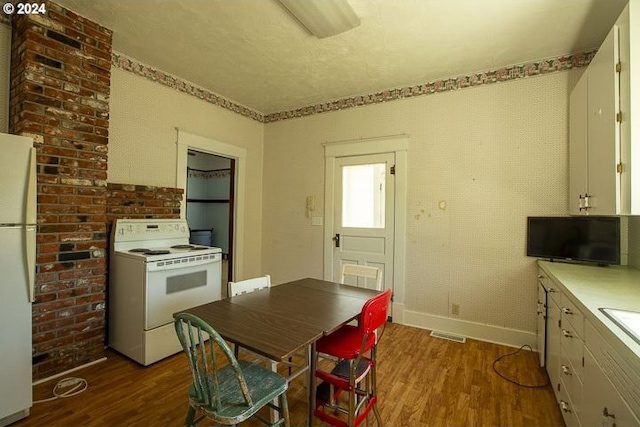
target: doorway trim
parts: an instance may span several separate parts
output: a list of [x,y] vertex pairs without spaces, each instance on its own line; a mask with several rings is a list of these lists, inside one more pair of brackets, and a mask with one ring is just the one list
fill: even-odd
[[394,242],[394,261],[392,290],[393,294],[392,310],[394,322],[403,323],[404,317],[405,282],[406,220],[407,180],[407,164],[409,139],[409,135],[396,135],[375,138],[337,141],[324,143],[325,157],[325,198],[324,217],[325,221],[323,245],[324,249],[324,257],[323,274],[325,280],[331,280],[332,276],[334,215],[334,180],[336,176],[336,158],[341,157],[387,153],[395,153],[395,161]]
[[[235,202],[234,211],[230,214],[235,215],[232,246],[233,250],[232,257],[233,261],[232,270],[232,277],[243,277],[244,253],[244,224],[246,169],[247,150],[246,149],[205,137],[189,133],[176,128],[177,133],[176,172],[176,188],[186,189],[187,183],[187,176],[186,172],[188,155],[188,150],[192,149],[206,153],[234,159],[235,163],[235,193],[234,198]],[[186,191],[181,202],[181,218],[186,218]]]

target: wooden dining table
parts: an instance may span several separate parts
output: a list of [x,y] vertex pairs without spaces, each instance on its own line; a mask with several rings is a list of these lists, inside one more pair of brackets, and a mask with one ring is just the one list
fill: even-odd
[[183,311],[198,316],[208,323],[225,339],[277,362],[284,362],[303,349],[307,349],[308,361],[309,389],[308,400],[308,425],[312,427],[314,422],[315,388],[315,342],[323,336],[329,334],[358,317],[365,302],[380,292],[376,290],[362,288],[311,278],[306,278],[197,306]]

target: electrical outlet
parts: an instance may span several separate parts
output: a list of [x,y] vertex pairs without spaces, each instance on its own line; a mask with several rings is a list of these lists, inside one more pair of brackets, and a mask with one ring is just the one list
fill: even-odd
[[451,314],[455,315],[459,315],[460,313],[460,305],[456,303],[452,303],[451,308]]

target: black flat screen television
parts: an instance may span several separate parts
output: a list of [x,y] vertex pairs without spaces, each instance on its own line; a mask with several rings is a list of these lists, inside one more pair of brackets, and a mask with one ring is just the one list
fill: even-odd
[[616,217],[602,217],[591,216],[587,217],[528,217],[527,234],[527,256],[556,260],[573,261],[598,264],[603,265],[620,264],[620,219]]

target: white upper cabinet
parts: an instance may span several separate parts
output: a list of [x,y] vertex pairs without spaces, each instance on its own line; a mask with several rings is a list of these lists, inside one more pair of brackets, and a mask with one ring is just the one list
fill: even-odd
[[570,174],[569,207],[570,215],[621,215],[640,214],[640,167],[632,168],[632,164],[640,165],[640,141],[634,141],[640,134],[640,116],[631,107],[640,108],[640,77],[631,78],[633,69],[637,73],[640,68],[639,53],[631,51],[631,45],[640,46],[639,42],[634,42],[640,32],[640,22],[632,23],[640,19],[640,0],[631,0],[610,31],[597,53],[570,95]]
[[584,197],[588,194],[588,175],[587,170],[588,166],[587,162],[588,154],[588,123],[587,119],[588,115],[588,73],[585,69],[585,71],[573,90],[570,95],[570,138],[569,153],[570,181],[569,202],[570,214],[575,215],[582,214],[585,209],[584,205],[585,201]]
[[621,214],[620,195],[620,122],[618,118],[620,111],[620,99],[619,80],[620,74],[617,70],[619,59],[618,27],[614,25],[588,68],[588,152],[587,156],[588,174],[588,209],[584,212],[592,214]]
[[616,23],[619,27],[620,43],[620,60],[621,64],[620,81],[621,135],[621,154],[623,165],[623,172],[621,176],[621,186],[623,197],[621,202],[623,214],[640,215],[640,165],[640,124],[640,0],[630,0],[628,5],[621,14]]
[[570,213],[586,215],[590,214],[603,215],[621,214],[620,199],[621,195],[619,166],[620,162],[620,124],[618,120],[619,106],[619,73],[617,69],[619,62],[618,26],[614,26],[603,43],[571,94],[570,99]]

